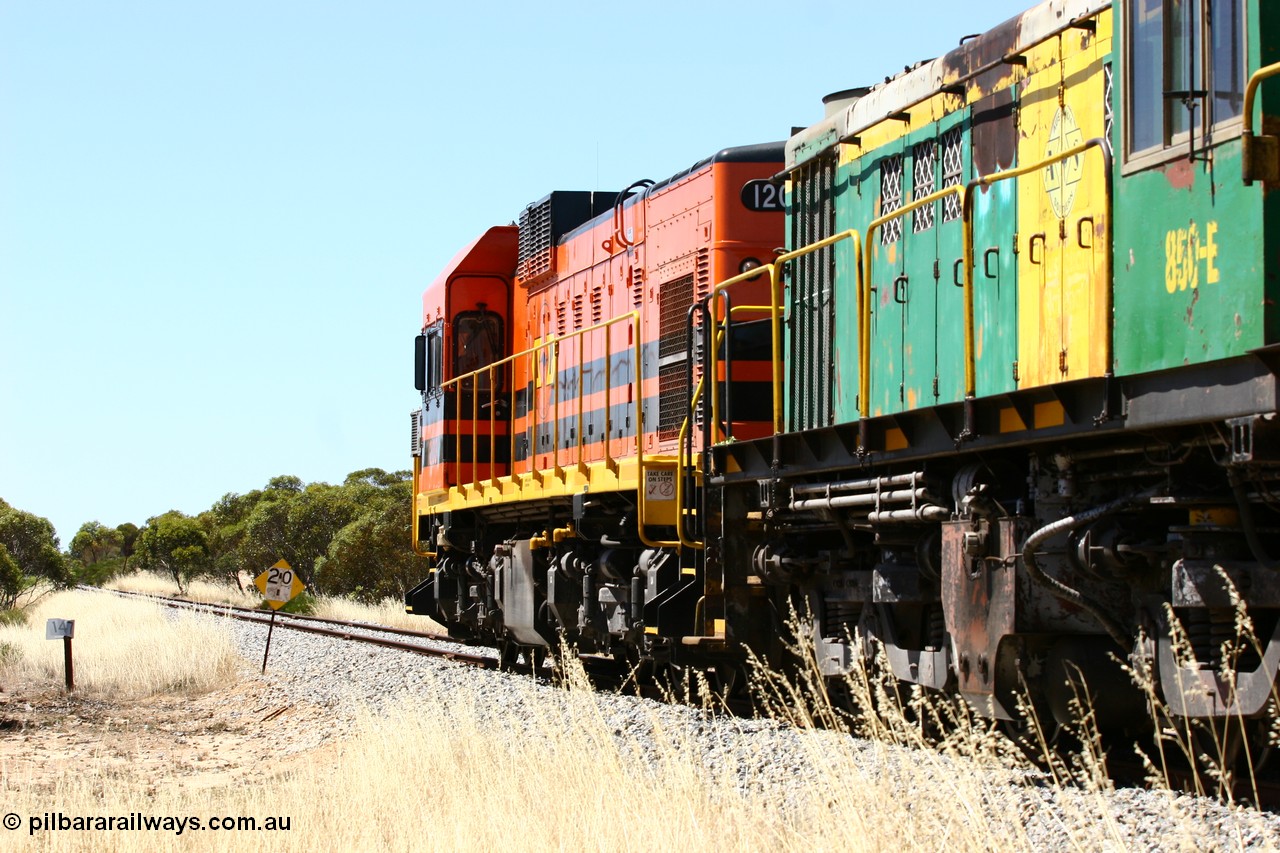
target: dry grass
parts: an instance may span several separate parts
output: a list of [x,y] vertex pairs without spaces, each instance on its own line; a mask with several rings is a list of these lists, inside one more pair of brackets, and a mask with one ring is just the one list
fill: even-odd
[[[320,596],[315,599],[314,615],[340,620],[362,622],[425,632],[445,633],[445,629],[433,620],[405,613],[403,601],[389,597],[374,605],[368,605],[337,597]],[[262,604],[262,598],[251,584],[253,579],[244,576],[244,582],[248,592],[242,592],[232,584],[194,581],[189,584],[185,597],[194,601],[254,608]],[[155,595],[177,597],[177,585],[169,578],[147,572],[139,572],[118,578],[106,584],[106,588]]]
[[[13,849],[70,850],[553,850],[881,850],[1033,850],[1025,828],[1032,798],[1013,773],[881,743],[868,746],[829,731],[801,730],[794,767],[778,766],[778,756],[745,752],[709,767],[698,759],[683,730],[664,728],[660,715],[652,713],[644,727],[655,731],[657,747],[608,720],[578,674],[568,691],[550,700],[529,682],[513,700],[541,714],[530,722],[495,713],[489,696],[473,688],[440,685],[424,700],[403,706],[384,719],[365,718],[356,735],[333,752],[320,752],[266,780],[213,788],[192,788],[171,780],[159,785],[139,773],[103,774],[91,762],[81,772],[47,780],[0,779],[5,809],[23,817],[22,829],[11,835]],[[51,812],[92,816],[141,814],[155,816],[289,818],[289,832],[44,832],[27,837],[27,818]],[[1051,819],[1060,824],[1060,849],[1125,849],[1125,842],[1107,799],[1098,791],[1055,803]],[[1163,838],[1166,849],[1197,849],[1201,841],[1191,814],[1180,817],[1173,797],[1166,803],[1179,828]],[[794,783],[784,795],[759,783],[762,775],[791,775]]]
[[404,601],[387,597],[375,605],[363,604],[346,599],[324,596],[316,600],[315,615],[340,620],[363,622],[424,632],[445,633],[446,629],[431,619],[406,613]]
[[47,618],[75,619],[73,648],[76,689],[87,696],[138,697],[163,693],[210,690],[233,677],[240,659],[227,630],[219,624],[170,611],[157,604],[81,591],[67,591],[42,599],[27,613],[27,624],[0,626],[0,676],[6,685],[13,683],[64,685],[64,643],[44,639]]
[[[190,582],[183,597],[196,602],[215,604],[226,604],[243,607],[257,607],[263,599],[251,585],[251,578],[245,581],[248,592],[243,592],[232,584],[195,580]],[[105,584],[105,588],[157,596],[179,597],[177,584],[170,578],[149,572],[138,572],[118,577]]]
[[[995,729],[957,703],[931,703],[921,694],[891,695],[877,679],[859,673],[848,685],[854,711],[825,702],[812,686],[764,678],[755,687],[796,724],[796,752],[783,756],[742,750],[705,763],[689,729],[671,728],[655,710],[637,727],[621,727],[604,713],[577,665],[568,664],[567,690],[551,698],[527,681],[504,700],[535,712],[535,719],[505,714],[481,688],[439,684],[384,718],[367,717],[352,739],[289,764],[272,778],[214,787],[188,786],[173,777],[158,781],[137,769],[121,773],[88,760],[77,772],[40,779],[0,777],[0,797],[23,825],[9,836],[13,849],[76,850],[622,850],[1032,850],[1029,824],[1048,822],[1061,849],[1127,849],[1123,816],[1105,781],[1085,772],[1068,782],[1033,772]],[[96,817],[137,813],[154,816],[289,818],[289,831],[42,832],[27,836],[27,820],[50,813]],[[1167,793],[1149,806],[1173,827],[1160,838],[1164,849],[1204,849],[1206,832],[1187,802]],[[93,606],[73,612],[69,599],[51,601],[57,616],[98,621],[103,599],[82,592]],[[129,632],[153,633],[141,611],[132,611],[110,634],[122,646]],[[939,750],[920,750],[931,713],[950,728]],[[821,727],[848,723],[878,738],[869,744]],[[184,652],[189,669],[212,665],[202,645]],[[781,794],[765,777],[792,780]],[[155,663],[152,651],[134,651],[131,656]]]

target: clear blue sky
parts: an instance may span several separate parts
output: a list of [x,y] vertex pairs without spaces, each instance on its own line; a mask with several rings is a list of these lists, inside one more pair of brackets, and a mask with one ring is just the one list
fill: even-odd
[[873,81],[951,48],[962,35],[987,29],[1031,4],[1025,0],[917,0],[913,3],[831,2],[454,3],[400,2],[155,2],[0,0],[0,498],[53,521],[65,546],[83,522],[138,523],[170,509],[197,514],[227,492],[247,492],[279,474],[335,483],[359,467],[409,468],[409,412],[415,405],[411,356],[423,288],[458,249],[488,226],[512,221],[524,205],[555,189],[618,189],[640,178],[661,179],[726,146],[774,140],[821,118],[823,94]]

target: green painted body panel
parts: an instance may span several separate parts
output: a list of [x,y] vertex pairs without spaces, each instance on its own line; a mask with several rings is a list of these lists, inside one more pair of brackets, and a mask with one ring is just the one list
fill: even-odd
[[[964,360],[963,289],[955,284],[963,254],[963,226],[959,216],[947,221],[943,201],[932,203],[927,220],[919,217],[924,207],[901,218],[901,237],[895,242],[885,244],[877,234],[871,235],[872,269],[871,413],[887,414],[964,399]],[[943,135],[955,127],[961,127],[962,181],[968,181],[970,170],[966,110],[954,114],[887,147],[890,156],[901,152],[908,199],[925,195],[942,188]],[[921,186],[916,186],[916,160],[922,143],[936,141],[932,173]],[[874,166],[863,173],[865,184],[878,189],[881,157],[866,157]],[[859,214],[864,224],[875,216],[874,198],[863,202]]]
[[974,268],[973,272],[976,373],[976,396],[984,396],[1012,391],[1017,387],[1014,377],[1014,364],[1018,357],[1018,287],[1014,237],[1016,221],[1016,185],[1014,181],[1002,181],[978,191],[974,203]]
[[[1196,139],[1199,159],[1191,161],[1182,150],[1156,166],[1124,174],[1123,163],[1116,162],[1113,236],[1115,329],[1114,368],[1118,375],[1136,374],[1235,356],[1280,340],[1280,280],[1276,267],[1278,199],[1259,183],[1246,187],[1241,180],[1241,146],[1235,129],[1228,129],[1206,157],[1203,139]],[[1274,35],[1280,27],[1280,6],[1261,0],[1247,3],[1249,69],[1280,60],[1280,45]],[[1255,112],[1255,131],[1269,122],[1264,116],[1280,109],[1280,80],[1263,82]],[[1120,116],[1124,105],[1118,86],[1113,105]]]
[[[1113,325],[1111,370],[1125,376],[1232,358],[1280,341],[1280,190],[1242,184],[1239,124],[1220,126],[1210,147],[1199,137],[1195,162],[1178,150],[1142,169],[1126,163],[1122,153],[1126,119],[1123,14],[1115,15],[1116,28],[1095,44],[1074,32],[1065,37],[1073,48],[1065,100],[1083,137],[1099,136],[1105,120],[1098,95],[1111,86],[1112,194],[1111,247],[1102,245],[1105,203],[1098,148],[1085,155],[1091,196],[1081,189],[1070,216],[1041,211],[1046,177],[1037,174],[984,187],[974,196],[972,265],[976,396],[987,397],[1101,374],[1105,369],[1107,286]],[[942,185],[942,137],[952,126],[963,128],[963,180],[1010,169],[1022,158],[1053,150],[1052,124],[1064,101],[1053,76],[1063,73],[1052,60],[1028,75],[900,138],[880,124],[861,133],[869,148],[835,146],[833,133],[817,134],[799,153],[812,158],[826,144],[837,157],[830,226],[833,233],[854,229],[864,236],[863,251],[871,257],[870,369],[868,411],[877,417],[964,399],[964,291],[954,284],[963,250],[961,221],[944,221],[942,202],[934,205],[933,225],[916,230],[911,213],[901,217],[901,233],[892,242],[866,233],[867,224],[882,215],[882,163],[901,156],[903,202]],[[785,389],[792,425],[806,420],[796,411],[822,411],[830,420],[797,428],[856,422],[859,417],[858,279],[852,241],[835,248],[830,288],[789,290],[789,323],[823,308],[830,325],[808,324],[810,337],[829,330],[831,363],[810,365],[817,374],[829,368],[829,382]],[[1280,3],[1246,0],[1248,70],[1280,61]],[[1257,132],[1280,134],[1279,78],[1263,83],[1255,112]],[[939,140],[937,172],[931,186],[914,187],[916,146],[928,139]],[[1033,238],[1056,236],[1063,256],[1049,254],[1051,239],[1038,243],[1039,262],[1026,254]],[[1049,105],[1032,116],[1032,95]],[[1107,247],[1110,251],[1110,283],[1103,279]],[[1061,47],[1048,41],[1035,51],[1052,53]],[[821,407],[806,401],[813,392],[824,396]],[[1062,341],[1043,342],[1062,325]],[[1043,301],[1059,295],[1052,312]],[[1032,281],[1028,267],[1045,280]]]
[[1240,145],[1236,139],[1214,148],[1212,165],[1180,157],[1158,167],[1119,178],[1115,204],[1115,372],[1121,376],[1240,355],[1266,343],[1264,302],[1275,297],[1274,282],[1268,295],[1264,275],[1262,186],[1245,187],[1241,179]]
[[[946,217],[947,205],[940,201],[936,205],[935,227],[936,245],[935,255],[938,259],[938,275],[934,282],[936,299],[935,354],[934,374],[938,377],[936,403],[963,401],[965,394],[964,347],[964,296],[963,285],[964,229],[959,205],[955,206],[956,215],[950,221]],[[947,132],[958,128],[961,134],[959,151],[961,159],[960,184],[966,184],[972,176],[969,137],[968,109],[946,117],[938,123],[938,137],[941,142]],[[942,149],[940,145],[938,187],[942,188],[944,181]]]
[[[859,377],[857,295],[858,276],[855,246],[853,240],[843,240],[836,247],[835,302],[843,308],[837,312],[835,320],[837,331],[834,343],[833,400],[833,416],[836,423],[855,421],[859,418],[858,405]],[[835,229],[838,234],[856,227],[861,235],[866,220],[862,212],[869,202],[866,197],[871,187],[855,180],[848,166],[842,166],[837,171],[836,182]]]

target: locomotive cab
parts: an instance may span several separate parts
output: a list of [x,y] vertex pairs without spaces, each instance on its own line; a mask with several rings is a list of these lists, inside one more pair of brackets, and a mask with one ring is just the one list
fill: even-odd
[[414,452],[417,474],[415,492],[434,492],[478,477],[493,478],[508,474],[509,392],[509,366],[505,359],[511,352],[512,270],[515,264],[516,228],[505,226],[492,228],[456,256],[449,266],[423,294],[423,327],[415,342],[415,385],[422,395],[422,406],[414,417]]

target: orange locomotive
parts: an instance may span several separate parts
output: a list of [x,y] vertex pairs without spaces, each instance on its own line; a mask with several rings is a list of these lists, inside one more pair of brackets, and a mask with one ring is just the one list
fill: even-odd
[[[492,227],[459,254],[423,294],[423,333],[417,337],[416,376],[423,404],[413,415],[415,548],[429,560],[426,580],[406,595],[407,610],[436,619],[457,635],[495,640],[509,662],[524,649],[532,659],[563,638],[582,651],[670,659],[674,637],[713,660],[723,634],[724,602],[715,579],[703,577],[701,551],[683,534],[701,484],[696,464],[701,448],[723,435],[769,435],[782,402],[773,398],[772,356],[779,333],[768,276],[749,272],[771,258],[784,239],[781,194],[769,179],[781,170],[784,146],[780,143],[728,148],[661,183],[640,181],[620,193],[556,192],[524,209],[519,225]],[[712,347],[733,354],[731,374],[705,372]],[[733,314],[732,336],[712,340],[713,321]]]

